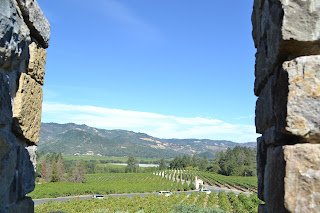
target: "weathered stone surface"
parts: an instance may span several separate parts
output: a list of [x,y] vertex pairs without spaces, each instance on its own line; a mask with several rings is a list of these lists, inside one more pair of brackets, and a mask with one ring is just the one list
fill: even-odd
[[271,76],[273,77],[270,77],[268,82],[265,87],[262,91],[256,103],[256,113],[255,111],[256,118],[255,116],[256,132],[258,133],[262,133],[267,129],[272,126],[275,125],[275,119],[274,112],[273,108],[274,104],[273,98],[274,100],[274,94],[273,89],[274,91],[275,76]]
[[0,68],[4,68],[9,70],[14,64],[19,63],[27,57],[28,53],[28,46],[31,40],[29,36],[30,32],[27,26],[24,22],[20,11],[17,5],[16,6],[16,1],[10,0],[1,0],[0,3]]
[[304,55],[313,55],[320,54],[320,26],[319,22],[320,12],[320,5],[318,1],[310,0],[300,1],[302,0],[255,0],[253,13],[252,14],[253,32],[252,32],[256,47],[258,50],[256,56],[256,69],[255,94],[258,96],[265,85],[268,77],[274,73],[274,68],[285,60]]
[[300,141],[302,140],[298,137],[293,135],[280,133],[275,126],[273,126],[264,131],[263,136],[264,143],[267,145],[291,145],[302,142]]
[[267,160],[265,168],[264,179],[264,187],[263,196],[268,212],[276,212],[278,213],[287,212],[284,206],[284,186],[285,168],[285,164],[283,150],[282,146],[273,147],[275,146],[270,146],[267,150]]
[[299,144],[292,146],[285,146],[284,151],[284,159],[286,163],[286,173],[284,181],[285,194],[284,198],[285,204],[286,209],[292,212],[320,212],[320,144]]
[[263,194],[264,190],[264,172],[266,163],[267,151],[267,147],[264,141],[264,139],[263,137],[259,137],[257,140],[257,154],[256,158],[257,162],[257,168],[258,186],[258,195],[259,199],[264,200]]
[[258,213],[267,213],[267,209],[265,204],[259,204],[258,209]]
[[264,198],[266,202],[266,206],[269,212],[319,212],[320,210],[320,144],[311,144],[306,143],[304,144],[288,145],[275,147],[270,146],[267,151],[267,163],[265,168],[264,183]]
[[12,206],[7,209],[7,213],[33,213],[34,211],[34,203],[30,197],[25,197],[16,204]]
[[39,6],[36,0],[17,0],[18,3],[22,12],[24,19],[28,26],[30,30],[31,34],[32,37],[36,38],[39,43],[45,48],[49,47],[50,31],[50,25]]
[[28,66],[27,73],[29,75],[39,83],[42,85],[44,84],[45,67],[46,61],[46,50],[40,47],[34,42],[32,42],[29,46],[30,57]]
[[16,177],[17,160],[16,141],[15,137],[12,133],[0,130],[0,181],[1,185],[0,190],[0,210],[5,208],[8,203],[13,203],[17,200]]
[[35,172],[33,164],[30,158],[31,158],[28,151],[25,147],[19,146],[18,149],[19,160],[18,163],[18,174],[19,176],[18,181],[20,188],[19,186],[18,197],[21,198],[25,196],[25,195],[33,191],[35,186]]
[[36,155],[38,147],[37,145],[32,145],[34,146],[30,146],[26,147],[27,150],[29,154],[30,160],[32,162],[34,169],[35,172],[36,170],[36,163],[37,163],[36,159]]
[[299,57],[293,60],[284,62],[282,68],[278,82],[275,107],[278,129],[283,133],[295,135],[300,137],[307,142],[320,143],[320,64],[320,55],[315,56],[307,56]]
[[14,100],[13,115],[13,129],[17,136],[27,139],[30,142],[37,143],[39,139],[39,134],[41,122],[42,95],[42,89],[40,85],[28,75],[24,73],[22,73],[19,80],[19,87]]
[[9,124],[11,123],[12,119],[12,114],[11,99],[9,89],[9,80],[7,76],[3,74],[0,73],[0,124],[4,125]]

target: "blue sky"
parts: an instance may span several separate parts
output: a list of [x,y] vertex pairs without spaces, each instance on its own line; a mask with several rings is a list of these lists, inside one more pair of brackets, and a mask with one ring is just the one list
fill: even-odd
[[50,45],[48,49],[44,90],[42,121],[63,123],[70,122],[108,129],[124,129],[148,133],[153,136],[163,138],[203,138],[232,140],[238,142],[256,141],[254,122],[255,103],[256,99],[253,93],[254,75],[254,58],[255,50],[251,34],[251,16],[253,0],[238,1],[188,0],[98,0],[88,1],[78,0],[56,1],[38,0],[40,6],[51,24],[51,32]]

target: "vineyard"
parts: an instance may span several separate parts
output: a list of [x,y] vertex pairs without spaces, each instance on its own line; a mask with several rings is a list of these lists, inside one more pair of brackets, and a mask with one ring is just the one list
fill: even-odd
[[[94,174],[90,174],[86,175],[86,183],[80,183],[62,182],[37,184],[34,191],[28,195],[34,199],[43,198],[50,198],[63,196],[94,194],[96,193],[103,194],[139,193],[148,192],[154,192],[162,190],[179,191],[183,191],[190,190],[190,182],[194,181],[195,176],[203,179],[205,184],[213,186],[218,186],[224,188],[229,188],[235,190],[248,191],[248,189],[255,192],[257,185],[257,177],[245,177],[225,176],[208,172],[190,171],[182,171],[169,170],[151,174],[153,173],[116,173]],[[183,182],[188,181],[188,184]]]
[[209,195],[202,193],[199,195],[195,192],[188,196],[185,192],[179,195],[175,193],[168,197],[163,196],[149,195],[145,197],[135,196],[131,198],[124,197],[116,198],[110,196],[100,200],[98,199],[90,199],[86,200],[74,199],[64,202],[50,202],[35,206],[35,213],[54,212],[59,211],[72,213],[85,212],[93,213],[98,212],[108,212],[108,213],[120,211],[129,212],[154,212],[152,213],[177,212],[175,209],[182,205],[193,207],[193,209],[210,209],[210,212],[228,212],[245,213],[258,212],[258,206],[261,202],[255,193],[251,194],[249,198],[244,194],[240,193],[237,197],[232,191],[227,194],[223,191],[219,191],[218,196],[214,191]]
[[34,191],[27,195],[34,199],[43,198],[50,198],[62,196],[93,194],[97,193],[102,194],[110,194],[133,193],[154,192],[162,190],[179,191],[183,190],[183,185],[181,182],[173,181],[148,173],[108,173],[104,174],[90,174],[86,175],[86,182],[84,183],[59,182],[53,183],[49,183],[37,184]]
[[253,192],[257,192],[257,177],[252,177],[230,176],[226,176],[218,174],[207,172],[188,170],[166,170],[168,171],[164,171],[156,173],[156,174],[166,178],[166,179],[173,180],[177,179],[179,180],[194,181],[195,176],[203,180],[205,185],[215,186],[223,188],[233,189],[234,190],[238,190],[246,192],[249,191]]

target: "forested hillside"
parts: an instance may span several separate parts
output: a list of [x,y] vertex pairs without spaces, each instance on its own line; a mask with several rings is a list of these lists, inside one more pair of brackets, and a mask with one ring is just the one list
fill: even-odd
[[202,139],[162,139],[153,137],[144,133],[139,133],[131,131],[121,130],[109,130],[99,129],[83,125],[79,125],[71,123],[66,124],[48,123],[42,123],[40,132],[39,151],[43,151],[46,153],[52,153],[52,152],[75,155],[89,155],[126,157],[132,155],[137,157],[154,158],[173,158],[184,154],[191,155],[198,153],[201,157],[213,158],[217,152],[241,145],[244,146],[254,147],[256,143],[252,143],[240,144],[230,141]]

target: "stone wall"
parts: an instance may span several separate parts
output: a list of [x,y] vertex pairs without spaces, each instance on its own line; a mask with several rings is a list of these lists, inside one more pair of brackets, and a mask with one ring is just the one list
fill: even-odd
[[35,184],[35,157],[39,135],[41,119],[42,97],[42,86],[44,82],[46,55],[46,49],[49,45],[50,31],[50,27],[49,23],[35,0],[1,0],[0,3],[0,213],[9,212],[33,212],[33,200],[25,195],[34,190]]
[[259,206],[259,212],[320,212],[320,0],[255,0],[252,16],[254,44],[257,49],[255,71],[256,78],[254,91],[258,98],[256,105],[256,132],[262,134],[257,143],[258,151],[257,157],[258,169],[258,197],[265,201],[265,205]]

